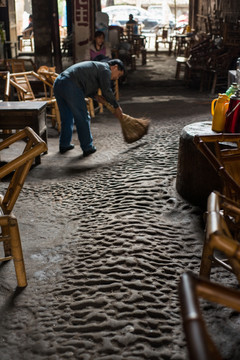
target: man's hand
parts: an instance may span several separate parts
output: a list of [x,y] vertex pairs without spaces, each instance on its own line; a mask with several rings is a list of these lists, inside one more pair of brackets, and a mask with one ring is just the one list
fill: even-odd
[[95,98],[99,103],[101,103],[107,107],[109,111],[111,111],[115,116],[116,117],[119,119],[121,119],[123,114],[122,110],[120,106],[118,108],[114,108],[111,104],[107,103],[105,98],[104,97],[100,95],[96,95]]

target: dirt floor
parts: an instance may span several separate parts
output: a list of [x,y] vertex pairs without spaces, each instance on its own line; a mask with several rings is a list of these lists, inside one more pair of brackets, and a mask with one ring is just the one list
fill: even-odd
[[[69,359],[92,360],[183,360],[187,358],[187,349],[181,322],[178,286],[181,274],[189,270],[198,275],[203,241],[203,214],[201,209],[187,202],[176,191],[175,186],[177,171],[179,137],[183,127],[191,123],[211,120],[210,105],[213,97],[192,87],[185,87],[182,80],[175,81],[175,58],[160,53],[159,57],[149,54],[147,64],[143,67],[138,60],[137,71],[129,74],[120,89],[120,103],[125,113],[138,117],[143,116],[151,118],[149,133],[142,139],[130,145],[124,142],[119,122],[106,109],[92,120],[91,128],[97,152],[83,159],[75,131],[73,137],[75,149],[63,155],[58,153],[58,132],[49,125],[48,154],[42,157],[42,163],[31,170],[13,211],[19,223],[28,282],[28,286],[21,291],[16,288],[16,280],[12,261],[0,265],[0,360],[50,360]],[[235,312],[207,303],[202,303],[204,314],[213,338],[225,359],[240,359],[239,330],[240,318]],[[236,278],[217,269],[213,274],[213,279],[237,287]],[[3,192],[8,182],[1,182]],[[3,155],[8,158],[7,150]]]

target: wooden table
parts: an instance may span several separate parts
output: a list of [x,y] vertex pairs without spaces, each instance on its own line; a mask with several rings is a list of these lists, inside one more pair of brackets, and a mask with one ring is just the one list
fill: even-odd
[[[27,126],[31,127],[47,144],[47,135],[46,112],[46,107],[47,103],[43,101],[31,101],[27,102],[13,101],[8,102],[2,101],[4,102],[0,102],[0,138],[5,138],[11,135],[11,133],[6,133],[6,130],[11,130],[13,131],[23,129]],[[35,161],[36,165],[41,163],[40,155],[36,157]]]

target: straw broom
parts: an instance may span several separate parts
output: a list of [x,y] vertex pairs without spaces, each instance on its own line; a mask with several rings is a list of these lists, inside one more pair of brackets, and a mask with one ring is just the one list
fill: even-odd
[[[150,124],[150,120],[145,118],[135,118],[123,113],[121,118],[119,118],[119,119],[121,125],[123,136],[126,142],[128,143],[132,143],[140,139],[145,135],[147,134],[149,125]],[[115,108],[110,104],[102,97],[101,98],[101,102],[110,112],[114,114],[115,112]]]

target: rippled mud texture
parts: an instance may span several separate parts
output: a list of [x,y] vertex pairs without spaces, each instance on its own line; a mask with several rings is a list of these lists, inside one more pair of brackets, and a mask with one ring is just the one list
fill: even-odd
[[[40,208],[48,203],[52,210],[52,222],[60,213],[68,216],[62,221],[75,223],[72,234],[65,233],[61,244],[57,245],[55,249],[46,249],[35,255],[35,262],[43,263],[42,269],[33,273],[39,280],[37,288],[32,291],[31,283],[18,298],[18,306],[22,309],[15,308],[2,314],[2,326],[3,340],[0,347],[4,350],[4,343],[11,341],[12,331],[18,339],[8,353],[13,359],[18,349],[23,355],[23,359],[37,358],[60,359],[185,359],[185,351],[181,325],[177,287],[180,274],[187,269],[195,270],[199,268],[201,243],[196,235],[196,222],[195,209],[180,199],[175,192],[174,183],[176,175],[177,132],[162,131],[161,137],[155,133],[130,153],[126,153],[118,164],[98,170],[77,180],[42,186],[40,197],[39,187],[27,185],[23,191],[23,204],[27,196],[34,197],[36,206]],[[12,324],[10,328],[4,327],[4,317],[12,316]],[[31,306],[36,303],[35,297],[39,298],[39,306]]]

